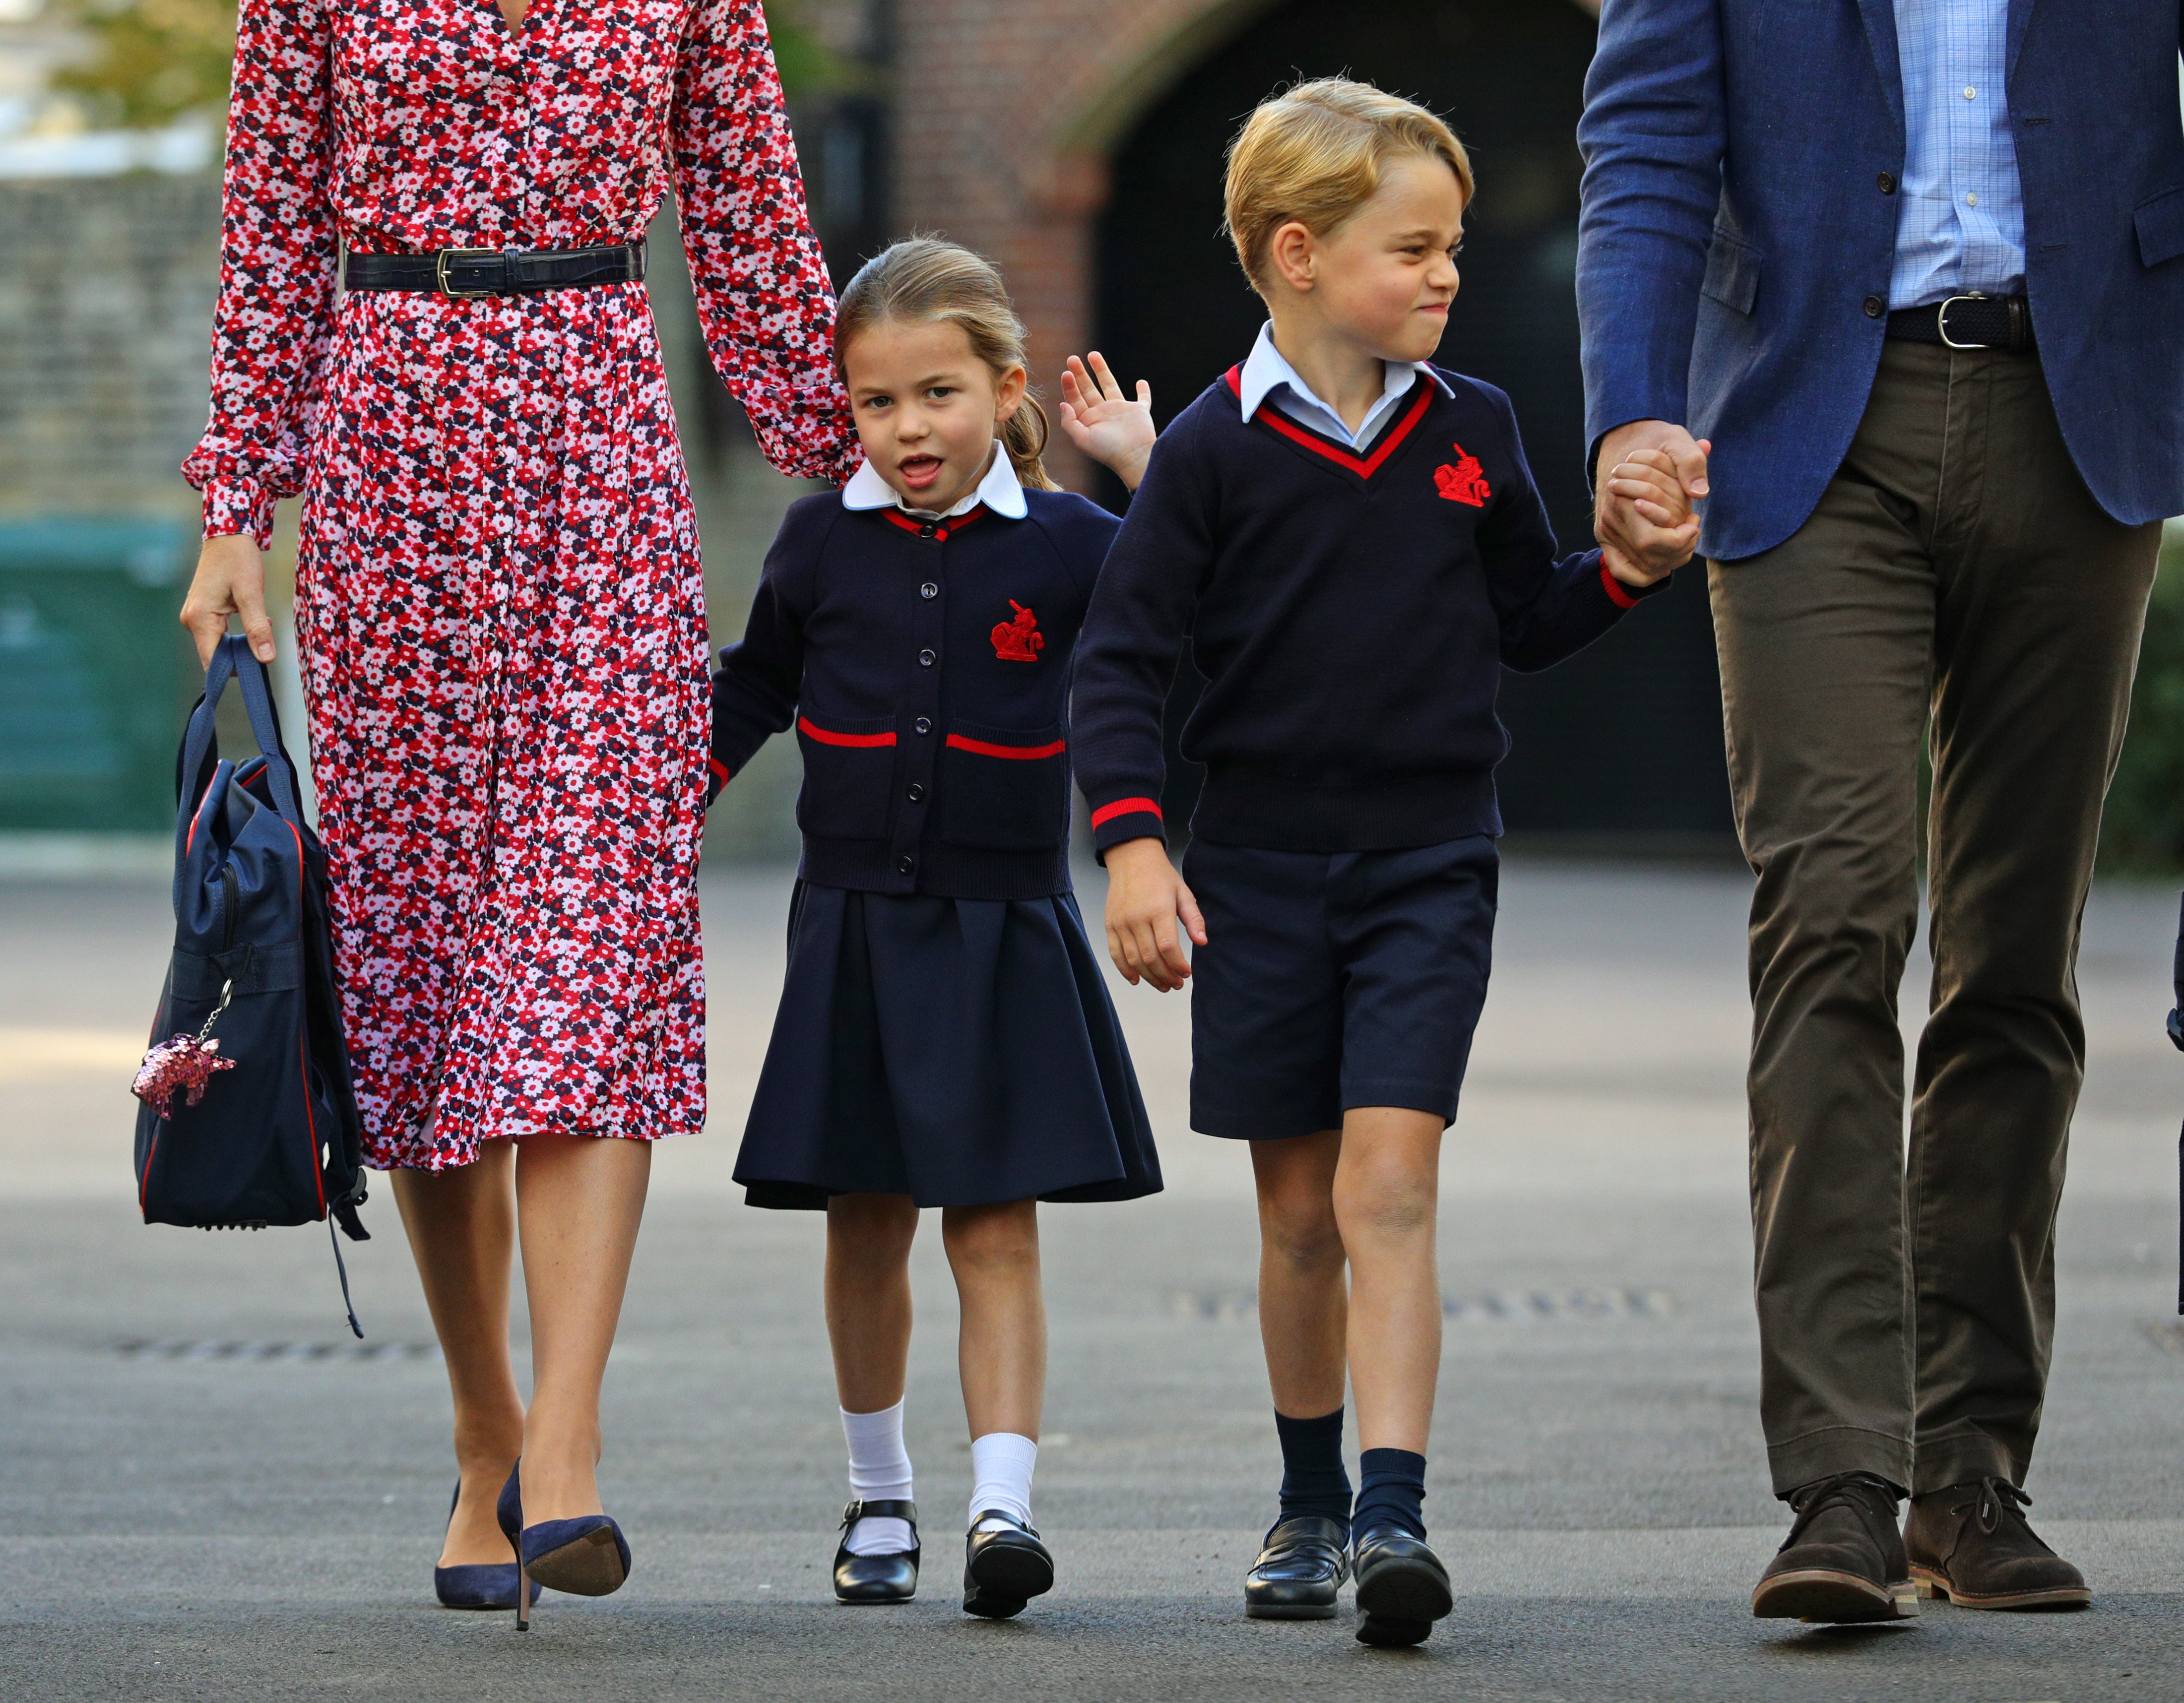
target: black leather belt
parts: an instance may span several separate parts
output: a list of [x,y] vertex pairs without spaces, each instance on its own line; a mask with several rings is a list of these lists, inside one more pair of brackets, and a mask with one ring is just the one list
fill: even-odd
[[2029,352],[2033,345],[2031,321],[2026,298],[1961,294],[1936,303],[1890,312],[1886,322],[1887,337],[1958,348],[2000,349],[2020,353]]
[[452,248],[421,254],[349,253],[344,262],[343,283],[349,291],[403,291],[431,292],[450,298],[514,296],[643,281],[645,275],[645,244],[640,242],[554,251],[506,251]]

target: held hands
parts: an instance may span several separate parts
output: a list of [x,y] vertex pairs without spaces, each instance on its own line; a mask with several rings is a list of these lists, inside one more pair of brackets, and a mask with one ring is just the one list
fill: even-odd
[[1194,945],[1205,946],[1208,938],[1196,899],[1171,864],[1162,840],[1149,837],[1117,843],[1106,854],[1109,882],[1106,910],[1106,936],[1111,954],[1120,973],[1134,987],[1141,979],[1162,993],[1179,988],[1193,972],[1178,937],[1178,919]]
[[203,665],[207,665],[226,629],[229,616],[239,615],[253,653],[262,664],[271,664],[275,655],[273,628],[265,611],[263,557],[254,541],[247,535],[220,536],[204,541],[193,580],[180,614],[180,622],[190,632]]
[[1707,472],[1711,442],[1692,440],[1680,426],[1651,420],[1633,422],[1606,435],[1601,445],[1595,532],[1609,572],[1624,584],[1641,588],[1658,582],[1690,559],[1696,546],[1699,522],[1691,504],[1708,493]]
[[1110,468],[1131,492],[1140,483],[1157,433],[1152,419],[1150,387],[1145,380],[1138,381],[1136,400],[1128,399],[1101,354],[1095,351],[1087,360],[1073,355],[1068,359],[1061,382],[1063,398],[1061,410],[1063,428],[1080,452]]

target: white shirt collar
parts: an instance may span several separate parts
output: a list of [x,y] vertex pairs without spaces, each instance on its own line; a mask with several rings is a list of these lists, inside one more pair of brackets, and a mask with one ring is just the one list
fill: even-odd
[[1372,436],[1393,406],[1410,392],[1420,375],[1429,378],[1444,396],[1454,396],[1453,389],[1429,363],[1384,362],[1384,392],[1355,434],[1334,410],[1317,396],[1275,345],[1272,322],[1265,323],[1240,375],[1240,399],[1243,418],[1249,422],[1273,393],[1285,386],[1301,409],[1284,409],[1294,415],[1310,409],[1309,424],[1357,448]]
[[896,506],[910,515],[953,520],[983,504],[1003,517],[1016,520],[1025,519],[1028,510],[1022,487],[1005,448],[996,442],[991,466],[976,487],[943,515],[911,506],[874,469],[867,458],[841,491],[844,508],[861,511]]

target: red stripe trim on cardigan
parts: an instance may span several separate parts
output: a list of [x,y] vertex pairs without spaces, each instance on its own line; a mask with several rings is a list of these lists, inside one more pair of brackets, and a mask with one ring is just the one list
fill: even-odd
[[797,725],[800,731],[816,742],[831,746],[865,749],[894,747],[897,743],[897,735],[893,732],[873,734],[848,734],[824,729],[816,726],[807,718],[800,717]]
[[984,504],[981,504],[964,514],[941,522],[921,521],[894,508],[881,510],[883,518],[896,526],[914,535],[922,535],[926,526],[934,526],[933,536],[936,542],[945,543],[952,532],[961,531],[989,512]]
[[1095,830],[1109,821],[1130,814],[1145,813],[1164,821],[1164,817],[1159,804],[1152,799],[1141,797],[1118,800],[1095,810],[1090,816],[1090,826]]
[[[1389,431],[1369,457],[1362,458],[1327,442],[1318,435],[1288,419],[1270,403],[1262,407],[1253,417],[1255,422],[1269,426],[1281,435],[1368,480],[1373,476],[1414,431],[1430,406],[1435,385],[1423,375],[1418,381],[1421,392],[1401,420]],[[1241,399],[1241,369],[1239,365],[1224,376],[1232,391]]]
[[1603,561],[1601,571],[1601,581],[1606,593],[1612,602],[1622,609],[1628,610],[1636,608],[1638,598],[1618,582]]
[[1037,747],[1006,745],[972,739],[951,732],[944,741],[948,747],[985,756],[1018,760],[1034,760],[1061,755],[1067,749],[1067,741],[1057,741]]
[[708,756],[708,769],[713,778],[724,786],[733,779],[732,771],[718,758]]

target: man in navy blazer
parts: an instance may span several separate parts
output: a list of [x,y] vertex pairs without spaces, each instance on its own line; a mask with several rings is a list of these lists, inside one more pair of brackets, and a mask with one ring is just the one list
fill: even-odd
[[[1757,878],[1750,953],[1755,1017],[1749,1083],[1763,1422],[1774,1483],[1795,1518],[1752,1597],[1760,1616],[1879,1620],[1914,1611],[1914,1592],[1996,1609],[2086,1603],[2086,1581],[2025,1523],[2022,1491],[2044,1399],[2053,1327],[2053,1224],[2085,1046],[2073,966],[2103,796],[2121,738],[2162,518],[2184,510],[2184,127],[2179,119],[2180,0],[1606,0],[1580,134],[1585,170],[1578,282],[1595,468],[1648,445],[1670,448],[1707,504],[1704,530],[1738,832]],[[1915,1061],[1907,1166],[1897,992],[1915,933],[1921,839],[1929,865],[1934,985]],[[1626,517],[1603,494],[1599,531],[1612,550]],[[1931,807],[1920,810],[1920,752],[1932,755]]]

